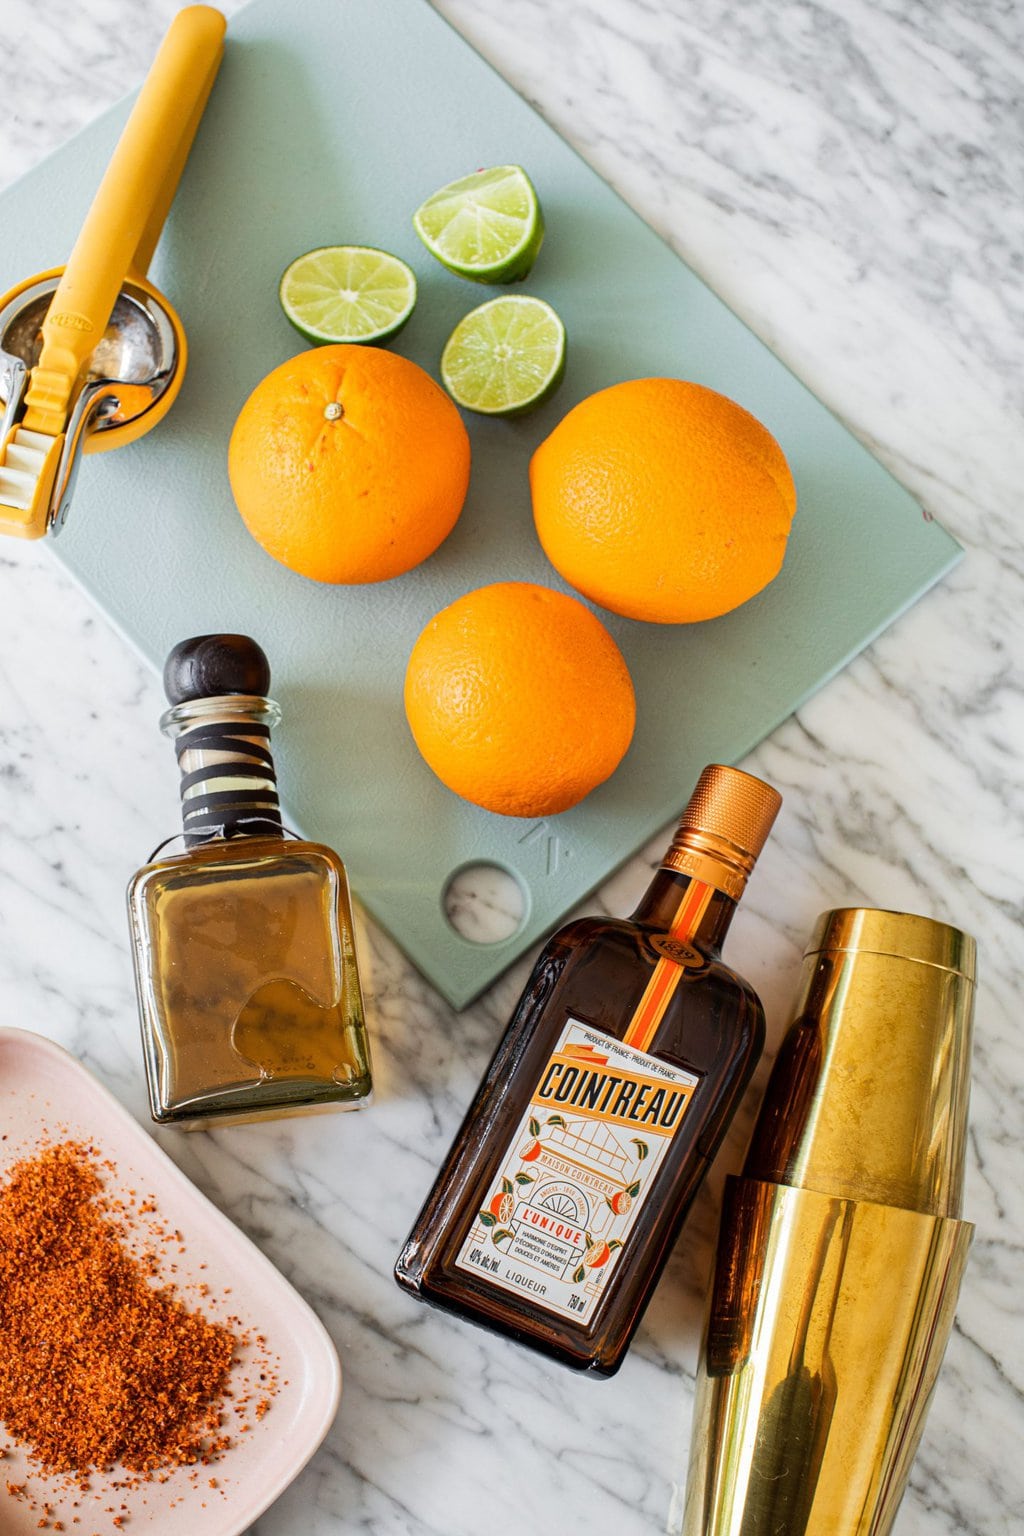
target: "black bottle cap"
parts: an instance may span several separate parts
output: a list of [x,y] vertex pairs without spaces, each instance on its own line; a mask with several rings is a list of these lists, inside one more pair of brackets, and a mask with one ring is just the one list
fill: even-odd
[[169,703],[175,705],[202,698],[236,694],[266,696],[269,692],[271,677],[269,662],[261,647],[249,636],[235,634],[216,634],[189,638],[177,644],[168,655],[163,674],[164,689]]

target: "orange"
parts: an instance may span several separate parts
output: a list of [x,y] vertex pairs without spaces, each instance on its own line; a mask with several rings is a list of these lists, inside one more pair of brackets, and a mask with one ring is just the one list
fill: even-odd
[[599,619],[577,599],[533,584],[506,581],[471,591],[429,621],[412,650],[405,679],[405,708],[415,742],[426,762],[450,790],[481,807],[510,816],[539,817],[568,809],[611,775],[629,747],[635,723],[635,698],[629,672],[616,644]]
[[544,551],[565,580],[593,602],[631,618],[666,623],[696,622],[728,613],[768,585],[781,569],[796,503],[794,481],[780,446],[760,421],[730,399],[698,384],[666,377],[623,382],[590,396],[570,411],[536,451],[529,467],[535,524]]
[[515,1206],[515,1199],[510,1193],[500,1192],[492,1198],[487,1208],[489,1213],[503,1224],[507,1224],[514,1212]]
[[229,475],[236,503],[250,534],[278,561],[306,577],[329,583],[375,583],[402,574],[429,557],[454,527],[466,497],[470,465],[470,442],[458,411],[443,390],[416,363],[377,347],[339,344],[304,352],[269,373],[246,401],[234,427],[229,448]]
[[584,1255],[584,1264],[589,1268],[597,1268],[603,1266],[611,1256],[611,1249],[606,1241],[602,1240],[589,1245]]

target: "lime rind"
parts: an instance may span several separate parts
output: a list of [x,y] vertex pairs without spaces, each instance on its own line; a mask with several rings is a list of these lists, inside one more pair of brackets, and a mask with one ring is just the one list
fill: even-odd
[[544,233],[543,217],[537,195],[526,173],[519,166],[509,165],[479,171],[449,184],[428,198],[412,217],[415,230],[431,254],[449,270],[470,280],[488,283],[510,282],[526,278],[540,249]]
[[566,354],[566,331],[556,312],[544,301],[527,295],[508,295],[485,302],[463,317],[450,336],[442,354],[440,370],[443,383],[456,403],[479,414],[504,417],[521,415],[548,400],[558,388],[564,375]]
[[304,253],[288,266],[279,285],[279,301],[288,320],[304,338],[316,344],[345,343],[372,344],[385,342],[399,333],[413,311],[417,296],[416,276],[404,261],[386,251],[366,246],[329,246]]

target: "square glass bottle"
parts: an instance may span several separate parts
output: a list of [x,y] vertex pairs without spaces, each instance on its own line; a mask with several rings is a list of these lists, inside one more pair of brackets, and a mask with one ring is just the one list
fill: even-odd
[[137,872],[128,887],[128,907],[151,1110],[155,1121],[195,1126],[366,1104],[372,1083],[346,871],[336,853],[321,844],[284,838],[269,740],[280,711],[268,695],[270,676],[266,657],[249,637],[220,635],[187,640],[173,650],[164,673],[170,707],[160,723],[175,740],[182,780],[184,852],[152,861]]

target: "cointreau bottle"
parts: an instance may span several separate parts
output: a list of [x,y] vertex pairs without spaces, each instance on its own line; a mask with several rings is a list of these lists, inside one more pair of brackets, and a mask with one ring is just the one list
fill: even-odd
[[546,946],[395,1269],[399,1283],[418,1297],[523,1342],[575,1368],[609,1376],[618,1369],[694,1197],[760,1057],[764,1035],[763,1009],[751,986],[721,962],[720,945],[782,800],[774,788],[738,770],[716,765],[705,768],[658,873],[630,920],[589,917],[566,925]]
[[129,883],[128,903],[151,1110],[154,1120],[191,1126],[366,1104],[372,1089],[346,870],[336,853],[321,844],[284,838],[269,736],[280,710],[267,694],[271,677],[265,654],[249,636],[215,635],[184,641],[170,653],[163,678],[170,705],[160,724],[174,738],[180,767],[185,852],[150,861]]

